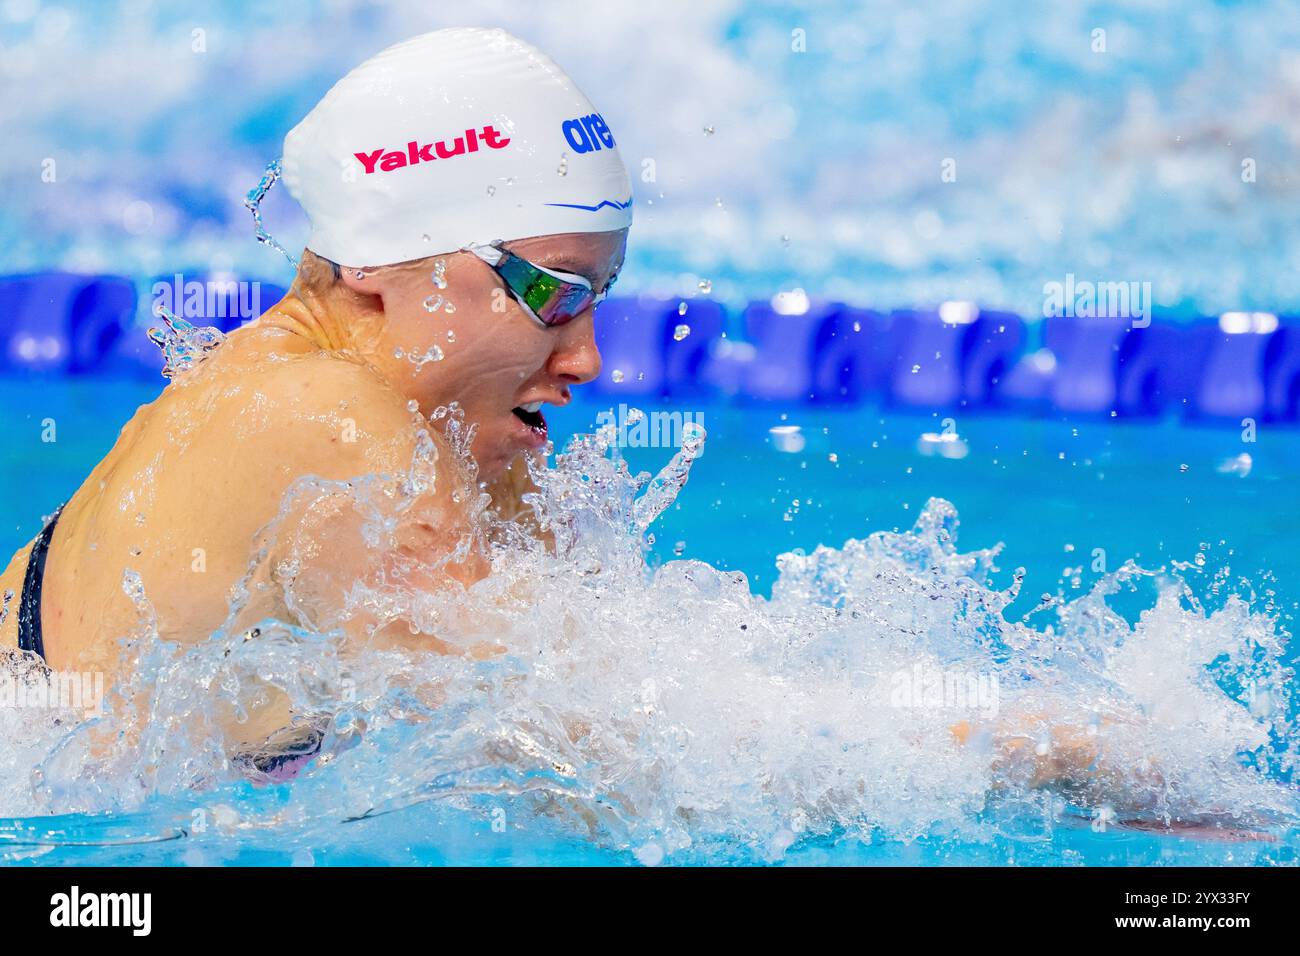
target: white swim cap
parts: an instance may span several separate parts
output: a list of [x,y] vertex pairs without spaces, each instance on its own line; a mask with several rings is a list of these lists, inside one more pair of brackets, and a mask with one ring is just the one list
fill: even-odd
[[360,266],[392,264],[461,249],[468,245],[557,233],[614,231],[631,225],[631,184],[608,124],[559,66],[535,48],[500,29],[456,28],[427,33],[388,48],[345,75],[284,139],[282,179],[312,221],[308,249],[337,263]]

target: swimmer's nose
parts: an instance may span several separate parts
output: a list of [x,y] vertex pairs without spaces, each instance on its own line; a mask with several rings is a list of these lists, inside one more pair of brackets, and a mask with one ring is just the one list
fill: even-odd
[[595,341],[592,311],[556,329],[557,335],[554,349],[549,364],[550,370],[553,375],[571,384],[584,384],[597,378],[602,367],[601,358]]

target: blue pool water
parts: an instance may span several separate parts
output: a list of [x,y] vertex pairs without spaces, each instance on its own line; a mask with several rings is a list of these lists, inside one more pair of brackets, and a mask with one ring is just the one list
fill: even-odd
[[[968,451],[961,459],[922,454],[918,437],[939,428],[935,417],[874,408],[838,411],[716,405],[701,408],[709,439],[681,497],[653,526],[652,565],[687,557],[746,574],[757,593],[771,594],[777,554],[911,526],[929,497],[946,497],[960,512],[959,551],[1004,544],[991,584],[1006,588],[1017,566],[1027,569],[1025,586],[1004,617],[1019,620],[1047,592],[1077,599],[1100,577],[1091,567],[1099,548],[1111,572],[1131,557],[1150,570],[1178,561],[1194,562],[1184,574],[1195,592],[1224,564],[1257,590],[1260,605],[1272,589],[1282,628],[1289,628],[1300,593],[1295,541],[1300,516],[1277,505],[1300,478],[1300,446],[1291,432],[1263,430],[1250,445],[1236,431],[1171,425],[972,417],[958,424]],[[327,800],[315,818],[314,778],[283,787],[227,786],[214,798],[157,796],[124,812],[33,817],[0,823],[0,857],[44,863],[468,863],[622,864],[658,861],[658,854],[577,835],[570,826],[499,821],[490,802],[470,797],[453,806],[434,800],[348,823]],[[969,829],[897,839],[885,826],[874,832],[817,834],[766,856],[773,862],[871,864],[1291,864],[1300,860],[1300,834],[1282,827],[1270,842],[1209,840],[1112,829],[1095,832],[1087,817],[1064,814],[1049,825],[1033,811],[992,806],[999,825]],[[120,422],[155,393],[151,385],[93,380],[42,382],[5,381],[0,388],[9,455],[0,474],[4,547],[19,548],[111,444]],[[756,859],[750,840],[723,835],[684,859],[711,862]],[[602,406],[583,401],[551,415],[554,438],[590,428]],[[807,442],[799,452],[781,452],[769,428],[798,424]],[[674,449],[625,449],[631,465],[657,471]],[[1131,621],[1151,602],[1137,593],[1116,604]],[[1245,450],[1252,458],[1248,476],[1218,470]],[[46,417],[58,423],[57,442],[39,441]],[[1032,618],[1040,629],[1052,620],[1047,612]],[[344,773],[339,765],[317,773]]]

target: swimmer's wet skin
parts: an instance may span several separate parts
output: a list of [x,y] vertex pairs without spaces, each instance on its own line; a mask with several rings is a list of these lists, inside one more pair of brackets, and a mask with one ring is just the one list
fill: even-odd
[[[341,616],[352,584],[397,577],[431,592],[480,581],[489,571],[469,510],[476,481],[485,481],[498,513],[515,516],[532,484],[524,464],[547,444],[544,406],[568,403],[572,389],[599,375],[592,311],[620,271],[632,214],[631,186],[610,125],[564,73],[540,51],[499,30],[456,29],[426,34],[385,50],[344,77],[285,139],[282,179],[312,220],[312,232],[291,290],[281,302],[175,380],[123,427],[117,443],[68,502],[51,534],[39,582],[41,646],[23,645],[56,668],[120,673],[127,665],[119,640],[150,614],[163,640],[201,643],[218,628],[256,638],[258,621],[308,619],[321,628],[338,627],[358,650],[400,645],[448,651],[436,638],[362,608]],[[316,755],[328,733],[268,688],[265,700],[230,726],[234,762],[258,780],[284,780]],[[292,493],[304,480],[347,487],[371,474],[391,476],[393,492],[409,496],[384,549],[354,548],[363,520],[354,508],[299,513]],[[230,594],[260,547],[267,568],[292,558],[294,607],[279,588],[256,590],[230,621]],[[455,403],[473,428],[472,475],[429,416]],[[19,551],[0,580],[0,589],[21,594],[36,552]],[[8,614],[0,628],[3,645],[19,647],[19,615]],[[1044,786],[1088,772],[1072,765],[1040,781]],[[432,481],[413,477],[421,462],[436,469]]]

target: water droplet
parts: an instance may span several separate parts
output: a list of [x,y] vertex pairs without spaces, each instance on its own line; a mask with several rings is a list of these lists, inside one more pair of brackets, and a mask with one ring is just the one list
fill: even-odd
[[705,125],[703,128],[704,135],[709,136],[713,135],[715,131],[715,127],[711,125]]
[[712,284],[710,279],[701,279],[698,285],[700,292],[705,295],[711,294],[712,289]]
[[434,294],[426,298],[423,302],[423,306],[427,312],[432,313],[436,312],[444,305],[444,300],[442,296]]
[[244,204],[252,214],[255,226],[255,236],[258,242],[268,245],[283,255],[295,270],[299,267],[297,260],[277,241],[265,230],[260,207],[268,192],[279,179],[281,174],[280,160],[275,160],[268,164],[260,180],[246,195]]
[[560,162],[557,171],[558,175],[562,176],[562,177],[567,175],[568,160],[567,159],[567,153],[562,152]]
[[444,356],[442,349],[437,344],[433,345],[421,355],[413,351],[406,354],[406,359],[416,366],[417,370],[429,362],[440,361]]
[[688,337],[691,331],[690,326],[685,324],[680,324],[675,327],[673,335],[675,341],[681,341]]
[[679,303],[678,309],[677,309],[679,316],[684,316],[688,309],[687,303],[683,301]]
[[155,313],[164,323],[163,328],[149,328],[146,334],[163,353],[164,359],[163,376],[173,379],[177,374],[190,370],[202,362],[226,340],[224,334],[214,327],[196,327],[187,321],[178,317],[160,305],[155,309]]
[[611,373],[611,378],[614,383],[621,383],[624,379],[624,373],[618,369],[614,369]]

